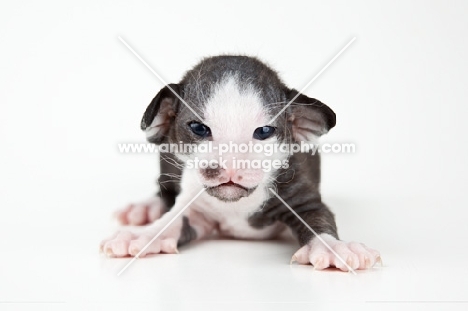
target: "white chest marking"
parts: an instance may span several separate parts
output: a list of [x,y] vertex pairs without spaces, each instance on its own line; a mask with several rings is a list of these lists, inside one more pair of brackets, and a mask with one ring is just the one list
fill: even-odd
[[261,208],[266,197],[266,195],[262,189],[256,189],[249,197],[243,198],[237,202],[229,203],[221,201],[205,193],[199,197],[192,208],[198,212],[203,214],[206,219],[215,223],[216,226],[221,234],[229,237],[245,239],[267,239],[272,238],[284,229],[284,225],[278,223],[261,229],[254,228],[248,224],[248,217]]

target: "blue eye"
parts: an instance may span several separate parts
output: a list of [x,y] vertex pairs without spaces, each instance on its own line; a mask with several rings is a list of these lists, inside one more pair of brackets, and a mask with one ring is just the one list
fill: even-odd
[[195,135],[205,138],[211,136],[211,131],[209,127],[201,123],[193,121],[188,124],[191,130]]
[[274,134],[275,130],[275,128],[270,126],[264,126],[256,129],[255,130],[253,136],[254,139],[263,140],[264,140],[270,137]]

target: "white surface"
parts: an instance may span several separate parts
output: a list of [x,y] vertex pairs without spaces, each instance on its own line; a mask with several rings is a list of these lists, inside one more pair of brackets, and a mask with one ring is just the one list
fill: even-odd
[[[464,310],[467,306],[467,201],[465,191],[467,178],[466,115],[467,2],[419,1],[383,4],[372,2],[283,2],[258,4],[252,1],[221,4],[151,2],[135,4],[110,2],[81,1],[70,4],[55,2],[1,4],[0,13],[1,58],[0,127],[1,150],[0,157],[0,310],[113,310],[171,308],[208,310],[208,305],[225,309],[279,309],[308,307],[317,309],[358,308],[362,309]],[[334,271],[316,272],[309,266],[288,266],[295,244],[285,242],[207,241],[181,249],[181,255],[165,255],[139,260],[118,279],[115,275],[127,260],[105,259],[96,252],[100,239],[112,233],[110,213],[128,202],[145,198],[153,192],[157,166],[152,155],[122,155],[117,152],[118,142],[143,142],[144,136],[138,129],[141,114],[161,85],[117,39],[120,34],[169,82],[177,82],[184,71],[204,56],[230,51],[257,55],[274,66],[290,87],[301,88],[355,35],[357,41],[305,92],[331,106],[338,115],[338,124],[325,139],[331,142],[355,142],[358,149],[354,155],[327,155],[323,160],[323,197],[336,214],[341,238],[360,241],[381,251],[385,266],[355,276]]]

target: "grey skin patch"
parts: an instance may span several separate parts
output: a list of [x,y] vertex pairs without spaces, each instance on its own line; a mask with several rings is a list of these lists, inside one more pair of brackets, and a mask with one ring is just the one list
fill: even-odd
[[185,74],[180,84],[184,85],[183,90],[184,98],[196,106],[202,107],[210,97],[216,86],[229,77],[237,76],[240,89],[254,87],[259,93],[260,97],[264,100],[266,104],[275,103],[286,100],[285,95],[283,91],[286,87],[279,78],[276,72],[254,57],[242,56],[232,56],[227,55],[206,58],[191,70]]
[[[302,153],[296,153],[289,160],[290,168],[280,170],[274,186],[275,190],[282,199],[315,231],[319,234],[327,233],[338,239],[337,229],[333,214],[326,205],[321,202],[321,198],[319,190],[320,180],[320,158],[318,154],[313,155]],[[273,196],[267,201],[262,209],[254,214],[249,218],[249,222],[253,227],[260,228],[273,224],[276,220],[285,224],[290,228],[297,238],[301,246],[307,244],[314,236],[312,232],[277,198]]]
[[178,241],[178,246],[181,246],[187,244],[191,241],[196,239],[197,235],[195,229],[190,225],[189,220],[186,216],[183,216],[183,223],[180,237]]
[[218,177],[219,176],[221,172],[219,167],[217,168],[211,168],[201,169],[200,171],[203,176],[207,179],[214,179]]
[[182,174],[181,168],[182,164],[176,157],[176,156],[170,153],[160,153],[160,175],[158,179],[159,189],[157,196],[161,197],[167,210],[162,212],[167,212],[174,205],[176,198],[179,194],[181,190],[180,187],[180,178]]
[[[278,76],[276,72],[254,57],[226,55],[206,58],[187,73],[179,83],[170,86],[202,117],[204,106],[218,85],[230,77],[235,77],[241,89],[253,87],[262,99],[262,103],[273,117],[298,93],[293,89],[287,88]],[[276,179],[270,186],[318,233],[327,233],[337,238],[337,231],[333,213],[322,203],[319,190],[320,176],[320,155],[295,154],[289,158],[289,168],[277,170]],[[193,134],[187,125],[193,121],[201,122],[166,86],[156,96],[147,108],[140,126],[145,131],[157,115],[161,118],[161,130],[152,137],[148,137],[148,141],[158,144],[163,143],[197,143],[204,139]],[[294,137],[324,134],[336,124],[336,116],[329,107],[317,100],[300,94],[290,106],[270,125],[276,127],[276,134],[279,141],[286,143],[294,142]],[[255,228],[261,228],[279,221],[290,227],[297,237],[301,246],[309,242],[313,235],[276,197],[271,197],[263,204],[263,208],[249,218],[250,225]],[[161,154],[161,175],[159,179],[160,189],[159,194],[168,208],[173,207],[176,197],[180,192],[180,178],[182,165],[173,154]],[[184,240],[190,241],[192,233],[187,219],[184,230]],[[217,171],[207,171],[205,174],[215,176]]]

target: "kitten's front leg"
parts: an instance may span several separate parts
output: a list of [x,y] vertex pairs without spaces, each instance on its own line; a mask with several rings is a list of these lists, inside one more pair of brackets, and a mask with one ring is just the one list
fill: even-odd
[[380,261],[380,256],[379,252],[360,243],[354,242],[339,241],[333,214],[327,206],[320,202],[315,202],[311,208],[304,212],[296,214],[314,230],[318,237],[295,215],[291,215],[285,217],[285,221],[295,234],[299,241],[301,248],[292,256],[292,261],[302,264],[312,264],[315,269],[321,270],[331,267],[335,267],[343,271],[371,268],[376,262]]
[[192,208],[197,204],[196,200],[200,194],[205,190],[201,190],[197,193],[192,191],[183,192],[177,197],[176,202],[172,209],[166,213],[152,224],[137,232],[128,230],[115,233],[111,238],[106,239],[101,242],[100,247],[101,251],[111,257],[118,257],[135,256],[142,257],[149,254],[166,253],[178,253],[177,246],[184,244],[196,239],[199,239],[211,232],[216,225],[210,222]]

